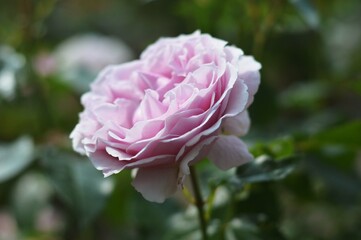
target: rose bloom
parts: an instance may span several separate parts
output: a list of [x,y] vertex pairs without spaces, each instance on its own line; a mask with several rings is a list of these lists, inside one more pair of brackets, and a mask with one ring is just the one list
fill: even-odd
[[139,59],[128,63],[108,67],[101,72],[91,87],[91,91],[82,96],[81,101],[85,109],[80,115],[80,121],[71,134],[74,149],[80,153],[87,155],[97,169],[107,176],[118,173],[125,169],[137,169],[132,185],[149,201],[162,202],[181,186],[185,176],[190,174],[189,166],[193,165],[206,156],[218,167],[223,170],[238,166],[252,159],[252,155],[248,151],[246,146],[239,138],[247,133],[250,123],[247,109],[252,102],[260,82],[260,64],[251,57],[243,55],[242,49],[230,46],[226,42],[198,32],[188,35],[184,35],[174,38],[162,38],[145,50]]

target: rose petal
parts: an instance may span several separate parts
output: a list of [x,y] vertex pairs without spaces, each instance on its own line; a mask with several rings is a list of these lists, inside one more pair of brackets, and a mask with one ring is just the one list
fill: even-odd
[[139,168],[135,178],[132,183],[133,186],[137,191],[141,193],[143,197],[149,201],[161,203],[167,198],[174,194],[176,192],[177,188],[178,169],[174,166],[168,167],[159,167]]
[[260,81],[260,73],[258,72],[248,72],[241,75],[240,78],[244,80],[245,83],[248,87],[249,99],[248,99],[246,107],[250,107],[248,106],[253,102],[255,93],[259,90],[258,89]]
[[241,165],[252,160],[253,156],[249,153],[247,147],[242,140],[234,136],[221,136],[223,135],[217,137],[210,148],[208,155],[209,159],[219,168],[222,170],[227,170],[233,167],[236,167]]
[[238,64],[239,68],[239,78],[243,80],[246,85],[247,85],[249,94],[249,99],[247,103],[247,107],[253,102],[254,96],[258,89],[260,82],[260,75],[259,71],[261,68],[261,64],[254,60],[254,58],[250,56],[243,56],[240,60]]
[[[243,112],[246,107],[247,102],[249,98],[248,87],[244,82],[238,79],[237,80],[234,84],[230,94],[229,95],[228,103],[222,105],[226,108],[225,110],[225,114],[231,116],[229,115],[235,116],[242,112]],[[231,65],[230,68],[234,68]]]
[[105,103],[99,106],[93,110],[93,114],[97,117],[98,122],[104,125],[107,121],[111,121],[124,127],[129,128],[132,126],[132,121],[131,117],[133,113],[136,106],[135,103],[126,99],[118,99],[114,104],[112,103]]
[[167,109],[159,100],[159,96],[157,92],[153,90],[149,89],[145,90],[145,95],[134,114],[133,123],[143,120],[153,119],[163,114],[164,114]]
[[205,157],[208,152],[209,148],[206,148],[210,145],[215,141],[217,137],[213,136],[206,139],[202,141],[192,148],[182,159],[180,165],[180,172],[183,174],[188,175],[190,174],[189,167],[192,163],[196,162],[204,157]]
[[89,157],[91,161],[95,168],[102,171],[105,177],[109,176],[113,174],[116,174],[123,170],[125,166],[125,162],[118,161],[118,159],[109,155],[109,154],[104,151],[97,151],[97,152],[90,154]]
[[241,113],[234,117],[226,118],[223,123],[222,126],[225,132],[231,134],[238,136],[242,136],[246,135],[250,127],[250,123],[251,124],[249,116],[248,111],[245,111]]
[[[224,119],[238,115],[242,111],[240,111],[245,104],[242,100],[244,100],[245,96],[248,96],[247,89],[245,85],[240,81],[236,81],[233,90],[229,89],[228,91],[231,91],[230,95],[228,100],[233,102],[227,106],[225,106],[225,110],[226,114],[219,118],[217,122],[210,126],[205,130],[202,131],[191,139],[182,147],[177,155],[177,161],[183,158],[185,153],[187,153],[187,149],[191,148],[195,145],[201,141],[201,139],[211,135],[218,131]],[[204,123],[209,123],[213,113],[210,113],[202,124],[198,127],[191,130],[191,131],[184,135],[185,136],[190,133],[204,125]],[[220,104],[218,101],[215,105]],[[225,95],[228,93],[224,94]]]

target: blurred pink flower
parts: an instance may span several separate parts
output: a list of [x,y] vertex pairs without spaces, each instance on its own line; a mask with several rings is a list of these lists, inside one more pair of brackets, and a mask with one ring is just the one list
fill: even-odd
[[33,60],[33,65],[34,69],[40,76],[45,77],[46,77],[55,73],[57,65],[55,58],[51,55],[53,54],[44,51],[37,54]]
[[17,224],[15,219],[11,214],[7,212],[2,210],[1,212],[0,210],[0,239],[2,239],[13,240],[18,239],[18,229]]
[[124,43],[118,39],[95,34],[87,33],[88,34],[77,35],[69,38],[60,44],[56,49],[54,53],[54,57],[58,65],[59,70],[65,73],[72,69],[77,68],[88,70],[86,71],[97,73],[106,66],[112,64],[118,64],[126,62],[133,58],[133,54],[130,48]]
[[48,207],[41,209],[41,210],[38,215],[36,221],[36,227],[37,231],[42,232],[46,232],[51,233],[58,232],[63,229],[63,225],[64,221],[63,216],[54,208],[48,206]]
[[121,40],[111,37],[88,33],[73,36],[60,43],[53,52],[49,53],[42,51],[33,59],[33,65],[34,69],[40,76],[45,77],[53,75],[57,75],[59,80],[68,85],[78,92],[83,93],[89,90],[89,86],[99,71],[108,65],[124,63],[133,59],[133,54],[131,49]]
[[79,152],[88,156],[96,168],[103,171],[105,176],[115,174],[125,169],[138,169],[132,185],[149,201],[162,202],[177,191],[177,187],[181,186],[185,176],[189,174],[189,167],[206,156],[219,168],[225,170],[238,166],[253,159],[245,144],[238,137],[247,133],[250,123],[247,111],[260,82],[259,72],[261,65],[249,56],[244,56],[242,50],[232,46],[227,46],[226,42],[198,32],[188,35],[184,35],[174,38],[162,38],[145,50],[139,59],[125,64],[108,67],[101,72],[96,80],[91,86],[91,91],[83,95],[81,99],[85,109],[80,115],[80,121],[71,134],[74,149]]

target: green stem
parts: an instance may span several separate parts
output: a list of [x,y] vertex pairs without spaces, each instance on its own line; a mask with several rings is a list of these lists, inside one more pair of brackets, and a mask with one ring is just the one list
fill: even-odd
[[201,194],[197,177],[196,172],[193,166],[190,166],[190,173],[191,181],[195,199],[195,204],[198,210],[198,214],[201,231],[203,240],[207,240],[207,230],[206,232],[207,227],[207,223],[205,218],[204,207],[204,203]]

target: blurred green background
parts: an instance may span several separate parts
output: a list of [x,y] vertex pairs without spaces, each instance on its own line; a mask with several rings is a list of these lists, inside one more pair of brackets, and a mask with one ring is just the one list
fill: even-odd
[[361,239],[361,0],[271,0],[108,0],[98,1],[76,0],[2,0],[0,4],[0,240],[24,239],[200,239],[195,208],[180,194],[161,205],[147,202],[130,185],[130,172],[124,172],[106,179],[92,167],[89,161],[73,152],[68,135],[78,121],[78,114],[81,110],[80,97],[101,68],[109,64],[119,63],[137,58],[142,50],[161,36],[175,36],[199,29],[239,47],[262,63],[261,86],[250,109],[252,128],[246,140],[256,158],[255,162],[228,172],[220,172],[205,162],[198,166],[202,181],[211,239]]

